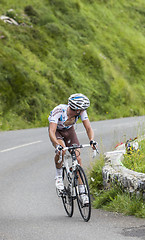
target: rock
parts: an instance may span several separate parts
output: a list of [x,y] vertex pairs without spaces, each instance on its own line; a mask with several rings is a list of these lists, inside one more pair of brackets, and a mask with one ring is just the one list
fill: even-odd
[[[123,166],[122,161],[126,150],[125,148],[125,144],[123,144],[119,146],[118,145],[115,151],[108,152],[104,154],[105,164],[105,165],[102,170],[103,182],[105,188],[109,183],[113,182],[117,184],[121,184],[121,185],[124,189],[124,191],[128,191],[130,194],[135,193],[139,196],[140,193],[144,199],[145,197],[145,174],[143,173],[141,173],[130,170]],[[145,136],[143,136],[140,140],[140,141],[145,138]],[[138,147],[136,143],[134,147]]]
[[6,23],[17,25],[19,25],[15,20],[7,16],[2,15],[1,17],[0,15],[0,19]]

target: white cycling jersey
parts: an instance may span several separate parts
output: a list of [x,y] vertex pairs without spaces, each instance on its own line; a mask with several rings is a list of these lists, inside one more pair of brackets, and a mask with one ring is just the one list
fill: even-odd
[[48,118],[49,122],[52,122],[57,123],[57,129],[61,130],[64,129],[68,129],[73,126],[72,125],[76,123],[79,118],[80,117],[83,122],[84,120],[88,119],[88,116],[86,110],[81,111],[81,112],[79,116],[76,116],[70,119],[68,119],[67,112],[68,105],[62,104],[61,104],[59,105],[52,110]]

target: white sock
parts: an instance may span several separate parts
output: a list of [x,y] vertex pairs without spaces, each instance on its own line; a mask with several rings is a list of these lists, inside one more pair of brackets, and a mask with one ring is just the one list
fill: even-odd
[[58,169],[57,167],[56,170],[56,177],[61,176],[62,178],[62,168]]
[[81,184],[80,183],[79,188],[80,193],[85,193],[85,186]]

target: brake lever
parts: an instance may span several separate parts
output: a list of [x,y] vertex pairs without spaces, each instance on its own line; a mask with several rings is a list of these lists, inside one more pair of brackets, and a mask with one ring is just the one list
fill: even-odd
[[95,150],[93,150],[93,158],[95,158],[98,152],[99,155],[99,152],[97,148],[96,147],[95,145]]

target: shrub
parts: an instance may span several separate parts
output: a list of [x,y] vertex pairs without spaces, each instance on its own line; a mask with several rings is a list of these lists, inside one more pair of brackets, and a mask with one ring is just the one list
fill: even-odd
[[35,17],[33,16],[38,17],[38,13],[37,12],[33,7],[34,6],[29,5],[24,8],[24,12],[29,16],[31,17],[31,16]]

